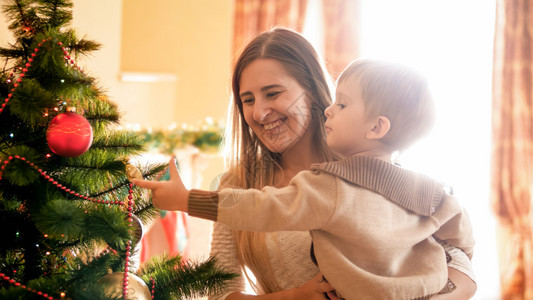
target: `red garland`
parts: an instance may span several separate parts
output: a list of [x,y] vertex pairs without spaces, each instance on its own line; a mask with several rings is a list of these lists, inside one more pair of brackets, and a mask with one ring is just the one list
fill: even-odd
[[[131,251],[131,247],[132,241],[128,240],[126,248],[126,255],[124,271],[123,286],[123,296],[125,300],[127,296],[128,281],[129,282],[128,278],[130,262]],[[129,222],[128,226],[130,227],[129,231],[131,237],[132,225],[133,218],[132,220],[133,213],[132,215],[133,207],[133,185],[134,184],[130,183],[128,193],[129,193],[128,198],[127,207],[128,213],[128,222]]]
[[[51,41],[53,37],[48,37],[48,39],[43,39],[42,42],[37,45],[38,47],[33,50],[35,51],[31,54],[31,58],[29,58],[27,63],[25,64],[25,68],[22,69],[22,73],[19,76],[15,81],[17,81],[13,84],[13,88],[9,91],[11,91],[5,99],[0,108],[0,115],[5,108],[12,97],[14,92],[21,82],[26,73],[31,65],[33,58],[37,55],[37,53],[44,42]],[[63,54],[65,55],[64,58],[69,65],[83,73],[83,71],[75,62],[71,57],[66,49],[63,45],[59,40],[58,45],[62,46]],[[12,72],[9,76],[15,76]],[[10,81],[10,79],[7,80]]]
[[16,286],[20,287],[38,295],[42,296],[47,299],[52,300],[60,300],[55,298],[54,298],[46,293],[32,289],[14,280],[2,273],[0,273],[0,278],[4,280],[8,281],[12,284]]
[[151,298],[154,299],[155,295],[155,279],[152,277],[150,277],[150,280],[152,284],[151,291]]
[[[27,158],[16,155],[14,156],[9,156],[8,160],[5,160],[3,164],[0,168],[0,180],[2,180],[2,174],[8,164],[14,159],[26,162],[40,173],[43,177],[56,186],[68,193],[86,200],[104,204],[108,204],[125,205],[125,203],[121,201],[117,201],[101,200],[81,195],[67,188],[59,183],[39,168],[33,163],[25,159]],[[128,276],[130,264],[131,248],[132,241],[128,240],[126,248],[126,255],[124,271],[123,286],[123,297],[126,298],[128,285]],[[132,226],[133,208],[134,203],[133,200],[133,184],[129,183],[127,210],[128,220],[130,229],[128,230],[131,232],[133,225]],[[42,293],[42,292],[30,289],[23,285],[15,281],[4,274],[0,272],[0,278],[8,281],[16,286],[19,286],[37,294],[46,297],[51,300],[55,300],[54,298]],[[152,277],[152,299],[155,286],[155,282]],[[110,249],[105,249],[101,255],[108,252]]]
[[124,205],[124,202],[116,200],[114,201],[97,199],[84,195],[82,195],[66,187],[59,183],[54,179],[50,176],[46,174],[46,172],[39,168],[33,163],[32,163],[25,158],[16,155],[14,156],[9,156],[7,161],[6,159],[3,164],[0,168],[0,180],[2,180],[2,175],[5,168],[13,159],[18,159],[25,162],[31,166],[36,170],[46,179],[51,183],[62,190],[84,200],[95,202],[101,204],[105,204]]

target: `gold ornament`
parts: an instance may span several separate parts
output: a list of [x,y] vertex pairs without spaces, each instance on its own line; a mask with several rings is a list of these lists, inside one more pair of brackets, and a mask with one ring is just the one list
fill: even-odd
[[140,256],[141,248],[142,244],[140,242],[143,236],[144,232],[144,228],[142,223],[140,219],[136,216],[132,214],[132,236],[133,250],[130,257],[130,271],[135,272],[140,268]]
[[143,180],[143,177],[141,173],[138,168],[137,168],[131,164],[128,163],[126,166],[126,174],[128,178],[128,179],[131,183],[133,180]]
[[142,222],[136,215],[132,215],[132,223],[131,221],[132,227],[132,242],[135,244],[139,243],[142,238],[144,234],[144,227]]
[[[142,279],[132,273],[128,273],[128,281],[127,294],[124,300],[151,300],[151,295],[148,287]],[[104,288],[105,293],[107,297],[122,297],[124,272],[113,272],[115,273],[108,274],[101,278],[99,282]]]

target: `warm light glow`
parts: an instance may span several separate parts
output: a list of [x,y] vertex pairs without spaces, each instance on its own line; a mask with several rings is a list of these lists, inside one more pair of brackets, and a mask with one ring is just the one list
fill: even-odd
[[426,173],[452,186],[462,205],[468,210],[474,227],[474,234],[477,242],[473,262],[478,284],[476,299],[497,299],[499,286],[495,240],[495,224],[489,203],[489,168],[490,156],[492,49],[495,8],[495,0],[451,0],[447,1],[419,0],[362,0],[361,56],[390,60],[406,64],[416,68],[428,77],[437,107],[437,122],[430,136],[402,155],[401,160],[403,166]]

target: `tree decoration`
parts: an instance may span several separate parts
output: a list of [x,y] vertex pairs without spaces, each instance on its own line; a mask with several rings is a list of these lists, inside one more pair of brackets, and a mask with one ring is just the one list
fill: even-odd
[[144,143],[150,148],[154,149],[161,153],[171,155],[178,149],[188,146],[193,146],[204,152],[212,153],[218,151],[222,140],[223,127],[215,123],[209,118],[204,122],[196,126],[184,124],[180,127],[163,130],[143,130],[139,132],[139,134]]
[[131,182],[135,180],[142,180],[143,178],[142,174],[137,167],[129,163],[126,166],[126,173],[129,181]]
[[104,276],[98,283],[102,284],[106,295],[111,298],[114,297],[119,297],[123,296],[123,278],[128,278],[127,291],[123,298],[123,299],[130,300],[138,299],[139,300],[147,300],[152,299],[149,288],[144,281],[133,273],[126,274],[123,272],[116,272]]
[[81,155],[89,149],[92,143],[93,137],[93,132],[90,123],[82,116],[76,113],[74,107],[69,107],[65,113],[62,113],[54,117],[50,123],[46,133],[46,139],[51,151],[60,156],[67,157],[76,157]]
[[[21,283],[16,281],[5,274],[1,273],[0,274],[0,279],[7,281],[17,287],[19,287],[28,291],[33,294],[39,295],[45,299],[52,300],[59,300],[44,292],[33,289]],[[62,298],[64,297],[64,293],[61,297]]]
[[140,264],[140,252],[142,244],[140,242],[144,234],[144,227],[141,220],[136,216],[132,214],[131,218],[132,234],[132,239],[133,251],[130,258],[130,271],[135,272],[139,270]]

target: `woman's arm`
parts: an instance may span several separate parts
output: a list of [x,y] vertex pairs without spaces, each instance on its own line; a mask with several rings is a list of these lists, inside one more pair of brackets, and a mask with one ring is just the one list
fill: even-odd
[[[323,276],[319,272],[315,277],[296,288],[286,290],[278,292],[262,295],[248,295],[240,293],[233,293],[228,296],[226,300],[272,300],[276,299],[299,300],[320,300],[327,299],[325,293],[332,291],[333,289],[327,281],[323,280]],[[334,297],[329,299],[335,299]]]
[[232,292],[239,292],[245,290],[245,284],[240,265],[238,261],[237,254],[236,243],[234,237],[233,230],[221,223],[215,222],[213,225],[213,229],[210,253],[210,256],[216,258],[217,267],[229,272],[231,272],[240,275],[235,278],[226,282],[226,288],[219,294],[211,296],[207,299],[212,300],[231,299],[225,297]]

